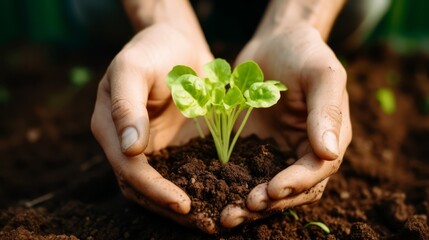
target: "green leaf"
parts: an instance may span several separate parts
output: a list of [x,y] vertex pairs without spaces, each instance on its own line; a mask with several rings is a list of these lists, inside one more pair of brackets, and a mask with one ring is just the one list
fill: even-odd
[[269,83],[275,85],[278,89],[280,91],[286,91],[287,89],[287,88],[284,84],[279,81],[275,80],[266,80],[265,83]]
[[169,72],[166,78],[166,80],[167,84],[171,91],[171,86],[176,83],[177,83],[177,80],[183,75],[188,74],[192,75],[197,76],[195,72],[192,68],[182,65],[177,65]]
[[211,95],[211,101],[213,105],[220,105],[222,102],[225,96],[225,88],[223,87],[217,87],[213,89]]
[[264,78],[262,71],[258,65],[254,62],[252,61],[249,61],[242,63],[235,68],[231,76],[231,81],[230,83],[232,87],[236,86],[243,92],[244,92],[249,89],[250,86],[254,83],[259,82],[263,82]]
[[244,98],[242,93],[238,87],[234,86],[235,87],[230,88],[227,92],[224,99],[224,105],[226,109],[229,109],[234,107],[245,102],[245,98]]
[[262,82],[258,82],[253,84],[252,84],[250,88],[246,91],[245,91],[244,95],[247,101],[245,102],[249,105],[256,108],[266,108],[271,106],[275,104],[280,98],[280,92],[278,88],[274,85],[270,83]]
[[207,112],[207,103],[209,99],[205,85],[204,81],[200,78],[196,76],[190,74],[186,74],[179,77],[176,81],[176,83],[172,84],[171,89],[172,93],[172,97],[177,107],[182,113],[185,117],[192,118],[199,116],[204,116]]
[[203,72],[207,78],[208,78],[211,83],[215,83],[217,82],[222,83],[223,86],[227,85],[229,82],[231,74],[231,68],[229,64],[229,63],[222,59],[216,59],[208,63],[203,66]]

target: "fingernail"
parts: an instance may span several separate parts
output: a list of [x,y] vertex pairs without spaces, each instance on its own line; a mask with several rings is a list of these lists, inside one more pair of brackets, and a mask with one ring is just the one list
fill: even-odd
[[333,158],[337,158],[339,150],[338,149],[338,140],[334,132],[330,131],[326,131],[323,135],[323,139],[325,146],[325,147],[333,156]]
[[138,135],[137,130],[133,127],[127,127],[123,132],[121,138],[121,145],[122,151],[124,151],[131,147],[137,140],[138,139]]
[[284,198],[291,194],[292,193],[292,189],[290,188],[283,188],[285,189],[281,189],[278,194],[278,198]]

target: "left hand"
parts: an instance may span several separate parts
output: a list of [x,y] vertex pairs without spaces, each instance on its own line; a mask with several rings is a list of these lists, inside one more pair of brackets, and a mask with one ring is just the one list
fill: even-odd
[[296,152],[297,160],[294,164],[279,173],[269,182],[256,186],[249,194],[246,203],[246,209],[231,205],[224,209],[221,216],[221,223],[224,227],[231,228],[240,224],[245,221],[252,220],[265,216],[273,211],[282,211],[288,208],[316,202],[320,199],[330,176],[338,170],[347,147],[351,141],[352,133],[349,115],[348,94],[346,88],[346,74],[345,70],[333,52],[324,41],[317,30],[306,24],[288,28],[276,33],[254,38],[247,44],[237,59],[237,63],[249,60],[254,60],[260,65],[265,75],[265,79],[280,80],[289,88],[276,105],[268,109],[255,109],[245,128],[244,133],[255,133],[262,138],[273,137],[282,148],[291,149]]

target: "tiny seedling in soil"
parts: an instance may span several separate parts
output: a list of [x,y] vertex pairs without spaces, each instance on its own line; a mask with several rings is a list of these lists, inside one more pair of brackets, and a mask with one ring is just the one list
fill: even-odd
[[327,234],[331,233],[330,232],[330,230],[324,223],[320,222],[310,222],[305,225],[303,226],[306,227],[313,226],[313,225],[318,227],[322,230]]
[[293,219],[294,220],[296,221],[300,219],[299,218],[296,212],[291,209],[288,209],[282,213],[287,216],[291,216]]
[[[173,100],[178,108],[185,117],[194,119],[198,117],[203,117],[208,128],[214,140],[219,159],[223,163],[228,163],[234,146],[248,119],[250,114],[254,108],[267,108],[277,103],[280,98],[280,91],[288,90],[280,81],[272,80],[264,81],[264,75],[257,63],[250,61],[239,64],[231,73],[231,67],[224,59],[216,59],[203,66],[204,77],[198,77],[194,70],[187,66],[179,65],[174,67],[169,73],[166,80],[168,86],[171,92]],[[243,111],[245,111],[245,115],[234,137],[232,132],[236,122]]]
[[[327,225],[321,222],[315,221],[311,221],[304,225],[304,229],[305,228],[312,226],[316,226],[320,228],[322,230],[327,234],[331,233],[330,232],[330,230],[327,226]],[[295,221],[299,220],[299,218],[297,214],[294,210],[290,209],[288,209],[284,211],[283,214],[287,216],[291,216]]]

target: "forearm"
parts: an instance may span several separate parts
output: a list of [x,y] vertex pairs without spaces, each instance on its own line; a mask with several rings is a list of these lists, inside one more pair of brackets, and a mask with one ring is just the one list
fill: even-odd
[[138,31],[156,23],[164,23],[173,25],[180,28],[189,27],[194,27],[198,24],[197,20],[188,0],[173,0],[175,1],[167,0],[123,0],[123,4],[126,12],[134,28]]
[[328,36],[338,14],[341,10],[346,0],[271,0],[266,12],[256,33],[256,36],[265,34],[274,33],[282,29],[294,26],[306,24],[318,29],[323,39],[327,39]]
[[197,18],[189,1],[190,0],[122,0],[124,8],[134,28],[137,32],[143,29],[151,26],[155,24],[166,24],[171,26],[186,35],[190,36],[195,42],[196,46],[200,46],[204,48],[208,48],[205,38]]

